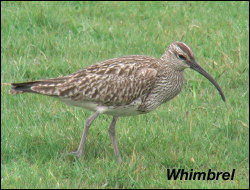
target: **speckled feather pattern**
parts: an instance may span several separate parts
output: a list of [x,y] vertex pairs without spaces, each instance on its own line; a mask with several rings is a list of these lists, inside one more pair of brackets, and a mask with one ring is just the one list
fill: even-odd
[[[151,111],[163,103],[174,97],[180,92],[183,85],[183,71],[185,67],[173,64],[170,55],[180,51],[185,53],[192,58],[193,54],[191,50],[185,44],[181,43],[179,44],[171,44],[169,47],[160,59],[147,56],[134,55],[106,60],[95,64],[80,70],[72,74],[66,76],[24,83],[13,83],[11,91],[12,94],[16,94],[25,92],[29,92],[58,97],[65,102],[77,106],[85,107],[94,111],[96,111],[97,107],[104,106],[106,110],[113,109],[110,113],[115,116],[116,108],[127,109],[131,107],[132,110],[136,110],[137,113],[131,113],[132,115]],[[86,105],[92,102],[95,106],[93,108]],[[121,110],[119,117],[123,115]]]
[[92,122],[102,113],[114,116],[108,130],[111,141],[118,163],[122,162],[116,139],[116,132],[115,128],[118,117],[123,116],[131,116],[146,113],[154,109],[178,95],[182,89],[184,80],[183,71],[187,68],[191,68],[204,76],[216,87],[224,101],[226,100],[223,92],[218,84],[202,67],[198,65],[194,58],[194,54],[188,46],[181,42],[173,42],[159,59],[147,56],[134,55],[106,60],[87,67],[69,75],[60,77],[23,83],[12,83],[10,93],[14,94],[18,94],[26,92],[34,93],[56,97],[65,103],[71,105],[85,108],[95,112],[85,121],[85,125],[79,145],[77,150],[70,153],[79,157],[83,154],[88,132]]

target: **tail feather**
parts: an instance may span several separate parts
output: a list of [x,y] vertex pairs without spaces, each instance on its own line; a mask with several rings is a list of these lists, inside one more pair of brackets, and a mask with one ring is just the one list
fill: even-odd
[[30,82],[18,83],[11,83],[10,95],[11,94],[20,94],[28,92],[29,93],[33,93],[51,96],[71,96],[74,91],[73,89],[77,87],[73,84],[70,84],[65,81],[66,80],[56,79],[49,79],[47,80],[42,80]]
[[42,80],[40,81],[27,82],[21,83],[11,83],[11,89],[9,92],[12,94],[19,94],[27,92],[30,93],[34,93],[47,95],[52,96],[56,96],[55,91],[55,87],[59,84],[61,84],[61,80],[60,82],[58,81]]
[[32,85],[33,87],[36,82],[26,82],[24,83],[11,83],[11,88],[10,93],[13,94],[19,94],[27,92],[33,93],[37,93],[31,89]]

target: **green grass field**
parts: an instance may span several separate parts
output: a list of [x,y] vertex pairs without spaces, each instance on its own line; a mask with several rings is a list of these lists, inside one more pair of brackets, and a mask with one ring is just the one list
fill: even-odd
[[[249,79],[249,2],[244,2],[1,2],[1,143],[1,188],[142,188],[226,188],[249,188]],[[92,113],[86,110],[68,106],[53,98],[31,94],[13,95],[8,94],[10,87],[7,83],[27,81],[55,77],[69,74],[94,63],[111,58],[134,54],[139,54],[160,57],[168,45],[174,41],[183,41],[193,49],[197,62],[217,80],[226,95],[226,104],[222,101],[217,91],[209,81],[199,74],[189,69],[185,70],[186,85],[178,96],[149,114],[119,119],[117,125],[117,138],[123,161],[122,165],[117,164],[108,134],[108,127],[112,118],[103,114],[95,120],[90,129],[85,150],[85,156],[78,160],[66,154],[78,147],[85,119]],[[207,172],[209,168],[215,171],[229,171],[236,170],[235,179],[227,181],[219,180],[209,181],[167,180],[166,174],[167,168],[172,168]]]

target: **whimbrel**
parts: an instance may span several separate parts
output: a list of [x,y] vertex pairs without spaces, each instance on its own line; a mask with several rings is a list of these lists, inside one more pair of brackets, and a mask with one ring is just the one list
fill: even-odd
[[118,117],[125,116],[130,116],[147,113],[173,98],[182,90],[184,78],[183,73],[185,68],[190,68],[198,72],[208,79],[218,90],[224,102],[225,97],[219,85],[195,60],[192,50],[184,42],[173,42],[166,50],[160,59],[148,56],[134,55],[106,60],[87,67],[69,75],[60,77],[21,83],[12,83],[12,88],[9,93],[16,94],[27,92],[57,97],[67,104],[82,107],[95,112],[85,121],[85,125],[78,149],[71,153],[81,157],[83,153],[88,131],[92,122],[96,119],[99,114],[107,114],[114,117],[109,128],[109,133],[114,151],[118,161],[121,162],[121,158],[116,140],[116,136],[115,127]]

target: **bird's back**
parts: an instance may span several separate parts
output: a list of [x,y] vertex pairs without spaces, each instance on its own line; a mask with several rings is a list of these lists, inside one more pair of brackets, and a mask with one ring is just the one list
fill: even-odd
[[110,59],[90,66],[72,74],[66,76],[31,82],[21,83],[12,83],[11,93],[16,94],[26,92],[36,93],[45,95],[58,97],[67,103],[77,106],[85,107],[89,109],[96,109],[97,106],[111,106],[115,107],[124,106],[132,104],[138,104],[146,98],[152,89],[157,78],[157,74],[161,66],[160,60],[152,57],[134,55],[125,57]]

